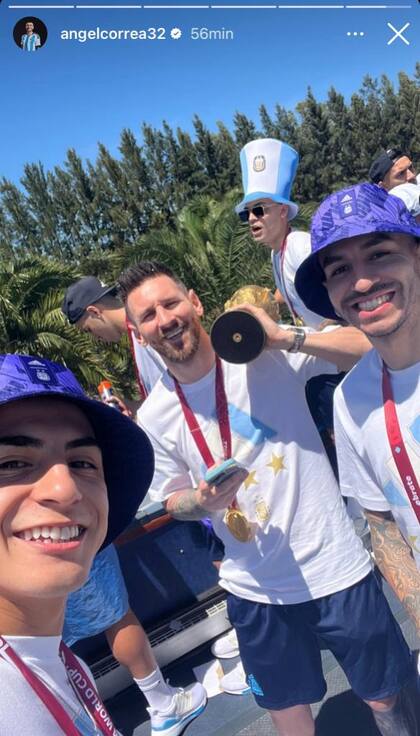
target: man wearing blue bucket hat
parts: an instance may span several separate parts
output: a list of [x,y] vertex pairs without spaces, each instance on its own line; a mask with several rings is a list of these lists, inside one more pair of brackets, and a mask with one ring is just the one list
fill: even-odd
[[333,194],[323,202],[313,218],[312,229],[312,252],[297,272],[296,287],[306,304],[327,317],[339,314],[366,334],[375,347],[355,367],[337,390],[335,397],[335,429],[341,486],[344,495],[356,497],[367,511],[377,563],[411,616],[420,632],[420,490],[419,486],[420,452],[420,227],[401,200],[373,184],[361,184]]
[[21,355],[0,355],[0,584],[0,733],[10,735],[36,733],[44,736],[117,733],[97,693],[88,670],[60,640],[67,594],[84,583],[96,551],[108,546],[129,524],[148,489],[153,473],[153,453],[147,437],[128,419],[109,407],[87,397],[71,372],[64,367],[41,358]]

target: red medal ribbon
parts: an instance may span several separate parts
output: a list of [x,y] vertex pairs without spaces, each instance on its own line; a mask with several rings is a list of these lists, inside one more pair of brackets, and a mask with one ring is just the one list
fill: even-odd
[[[216,411],[223,448],[224,460],[229,459],[232,455],[231,431],[228,410],[228,404],[224,384],[223,370],[220,358],[216,354],[216,372],[215,385]],[[193,412],[177,379],[172,375],[176,392],[182,408],[187,425],[205,464],[209,468],[215,464],[214,458]],[[231,503],[231,508],[237,509],[237,502],[235,497]]]
[[[73,689],[78,699],[89,713],[104,736],[119,736],[105,707],[100,699],[95,687],[81,666],[73,653],[62,641],[59,650]],[[4,638],[0,636],[0,656],[6,661],[10,660],[21,673],[52,715],[66,736],[81,736],[68,713],[55,696],[36,674],[29,668]]]
[[385,364],[383,364],[382,388],[383,394],[385,422],[388,439],[397,469],[413,510],[420,524],[420,487],[405,446],[401,431],[394,401],[390,377]]
[[[224,456],[225,460],[231,457],[232,452],[230,424],[229,420],[227,399],[224,386],[223,370],[220,358],[216,355],[216,374],[215,385],[216,411],[222,443]],[[197,447],[205,464],[209,468],[215,464],[215,460],[194,414],[177,379],[172,376],[174,383],[176,392],[182,408],[186,422]]]

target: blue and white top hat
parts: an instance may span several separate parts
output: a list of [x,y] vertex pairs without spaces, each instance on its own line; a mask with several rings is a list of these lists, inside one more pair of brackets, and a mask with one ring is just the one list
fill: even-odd
[[245,209],[249,203],[260,199],[269,198],[275,202],[288,205],[289,211],[289,220],[293,219],[298,213],[298,205],[290,200],[290,193],[299,160],[299,155],[292,147],[285,143],[275,139],[267,138],[251,141],[241,149],[240,157],[242,172],[242,180],[245,197],[234,209],[238,213]]

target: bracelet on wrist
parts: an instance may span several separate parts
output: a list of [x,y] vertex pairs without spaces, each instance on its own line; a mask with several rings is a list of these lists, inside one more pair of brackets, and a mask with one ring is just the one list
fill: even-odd
[[294,333],[294,339],[293,343],[287,352],[291,353],[295,353],[300,351],[304,343],[306,338],[306,334],[305,330],[301,327],[297,326],[290,327],[290,331]]

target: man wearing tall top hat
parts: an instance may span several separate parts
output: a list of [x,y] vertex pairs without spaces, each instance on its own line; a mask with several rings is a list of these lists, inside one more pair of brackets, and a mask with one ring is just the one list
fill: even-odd
[[[217,535],[225,544],[225,556],[219,571],[221,585],[228,591],[228,614],[237,634],[240,652],[249,683],[258,704],[269,710],[279,736],[314,736],[314,724],[309,704],[323,698],[326,688],[321,666],[320,641],[334,652],[355,690],[376,711],[394,704],[410,673],[410,655],[371,569],[369,557],[355,533],[306,404],[304,388],[309,376],[338,370],[336,366],[350,368],[368,346],[360,332],[358,348],[350,350],[341,341],[343,331],[311,332],[298,353],[291,353],[295,346],[294,334],[275,323],[262,308],[247,306],[266,331],[266,348],[248,365],[221,361],[200,321],[204,309],[197,294],[185,286],[165,265],[143,262],[129,268],[118,280],[129,319],[139,341],[156,349],[168,367],[137,414],[140,423],[148,433],[155,450],[156,472],[152,485],[152,497],[163,502],[167,511],[177,519],[199,519],[210,516]],[[413,736],[401,717],[393,734]],[[210,468],[224,459],[223,468]]]
[[337,390],[335,398],[335,427],[341,488],[344,495],[356,498],[365,508],[370,527],[376,562],[412,618],[420,635],[420,361],[420,226],[401,200],[376,185],[361,184],[334,193],[323,202],[314,217],[312,225],[312,253],[298,270],[296,281],[298,291],[307,305],[327,317],[339,314],[367,334],[374,347],[349,374]]
[[[337,324],[333,326],[315,311],[307,308],[295,289],[295,274],[301,263],[311,252],[310,233],[292,230],[291,223],[298,213],[298,206],[290,197],[299,159],[297,151],[287,144],[275,139],[254,139],[244,146],[240,155],[244,196],[235,209],[243,222],[248,222],[251,234],[255,241],[270,247],[274,280],[291,314],[297,341],[305,342],[306,336],[304,326],[314,329],[337,329]],[[315,377],[307,385],[307,396],[313,418],[320,432],[329,457],[336,471],[336,462],[333,438],[332,402],[334,390],[342,378],[342,374]],[[354,328],[342,327],[350,343],[356,338]]]
[[244,146],[240,155],[244,196],[242,200],[235,208],[241,220],[248,223],[251,235],[255,241],[271,248],[271,257],[275,283],[289,310],[295,325],[305,325],[318,329],[323,320],[321,316],[307,309],[298,296],[294,286],[294,275],[299,264],[310,252],[310,238],[307,232],[291,230],[291,223],[298,213],[298,205],[291,200],[291,191],[299,159],[298,153],[289,145],[276,139],[255,139]]

